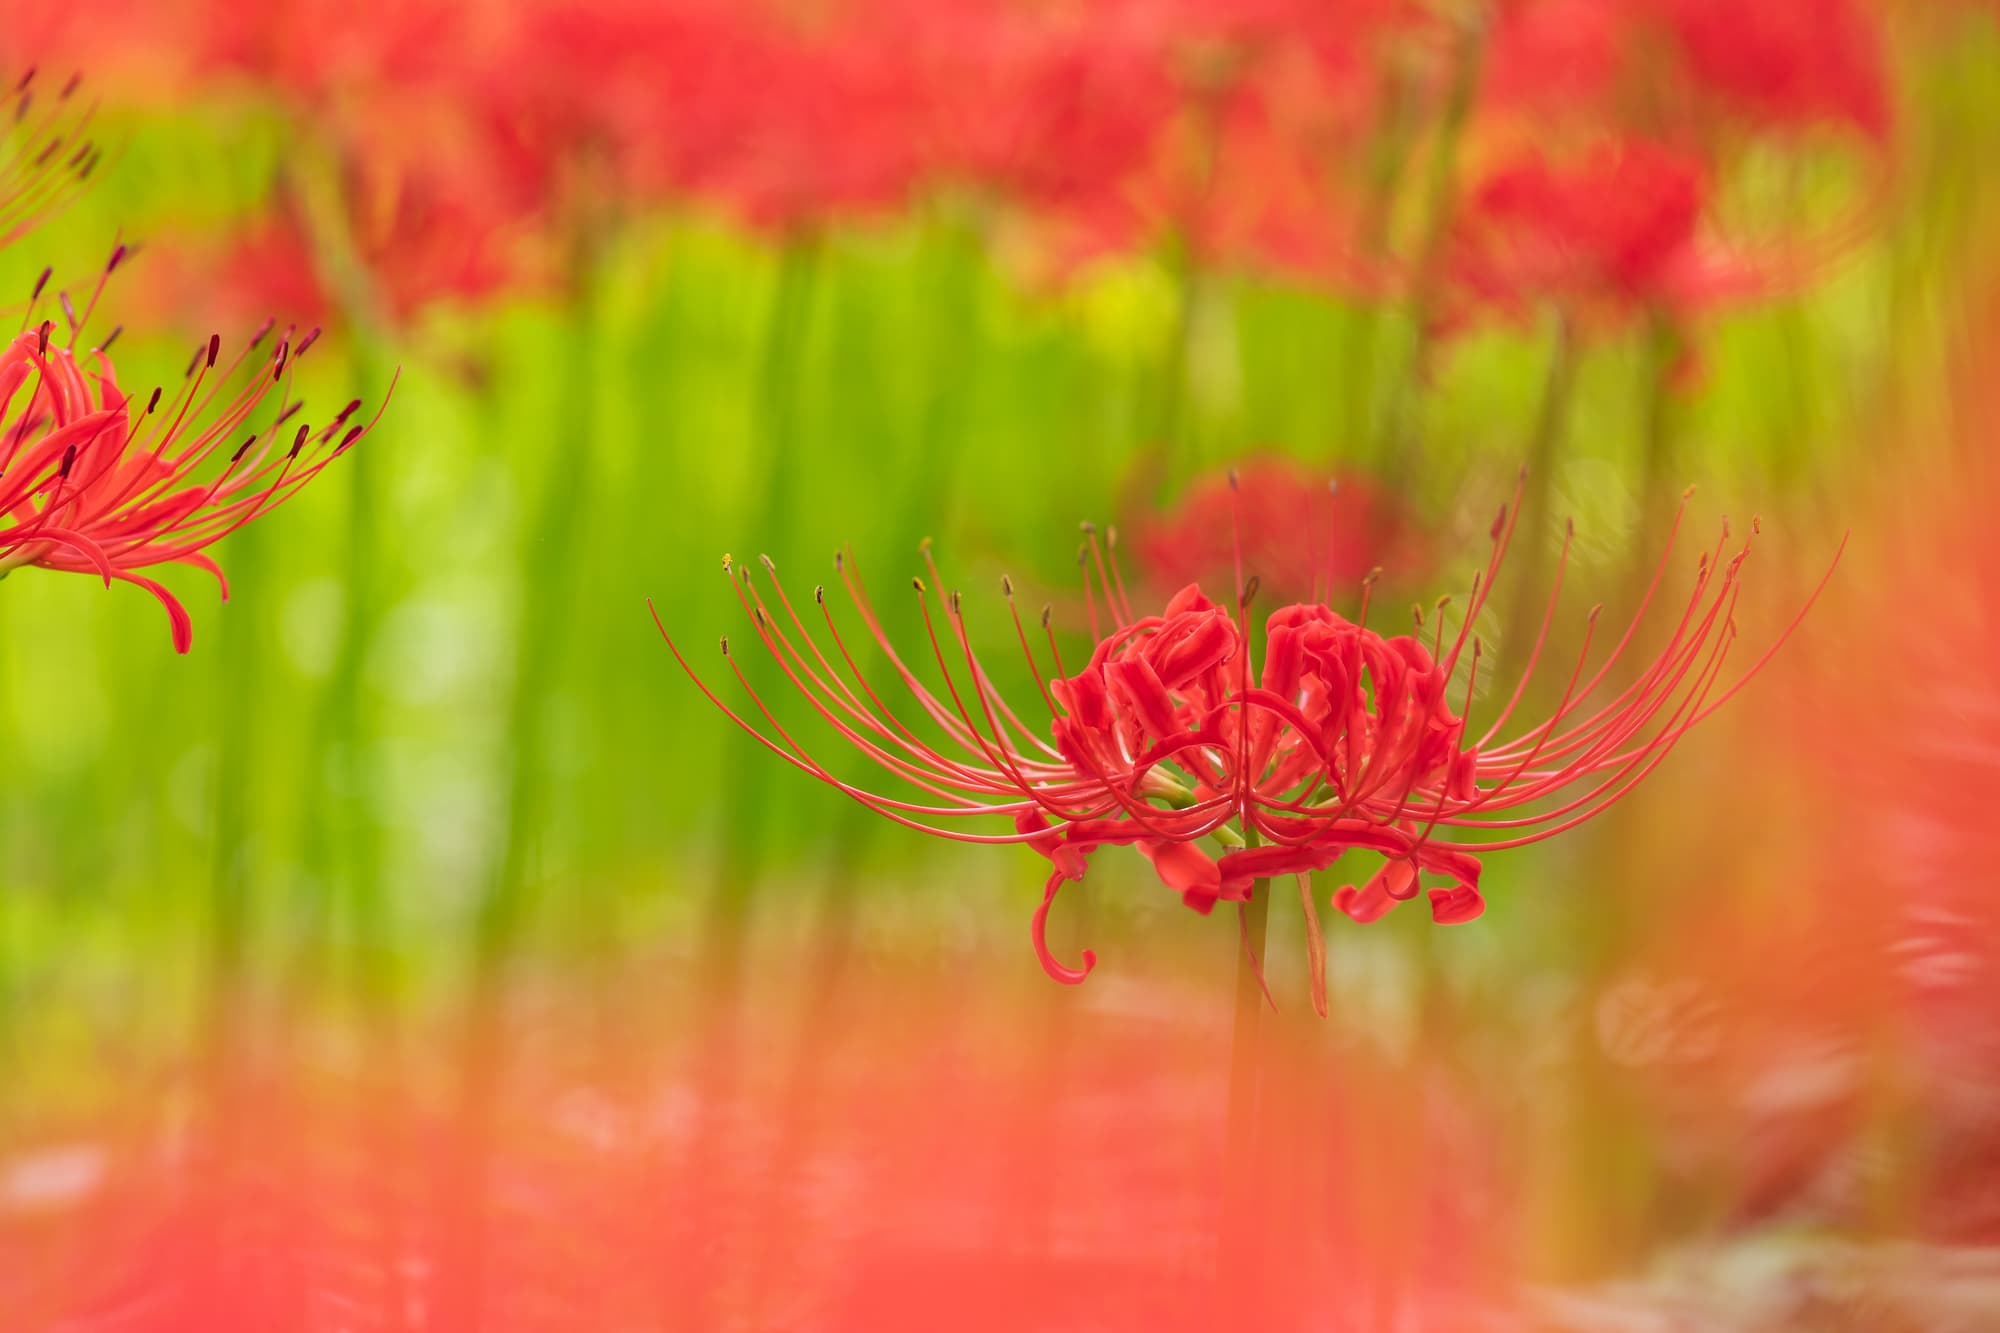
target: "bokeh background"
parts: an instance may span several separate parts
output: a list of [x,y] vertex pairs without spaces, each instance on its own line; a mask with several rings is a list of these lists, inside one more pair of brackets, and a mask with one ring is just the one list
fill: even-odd
[[[5,70],[82,71],[106,160],[72,206],[0,255],[0,294],[92,281],[115,243],[143,245],[105,298],[126,382],[174,376],[195,340],[279,320],[327,328],[307,399],[392,398],[380,428],[286,508],[223,544],[231,602],[187,570],[195,649],[175,656],[158,605],[135,590],[28,568],[0,598],[0,1328],[39,1329],[1158,1328],[1980,1329],[2000,1326],[2000,902],[1991,811],[2000,789],[1992,453],[2000,444],[2000,25],[1992,5],[1931,0],[1320,0],[938,0],[7,4],[0,5]],[[929,537],[989,661],[1010,650],[1003,572],[1085,652],[1077,523],[1119,526],[1127,576],[1150,597],[1228,569],[1221,469],[1243,468],[1255,565],[1301,598],[1302,511],[1338,476],[1342,610],[1378,562],[1386,607],[1463,590],[1522,464],[1532,464],[1515,572],[1479,627],[1499,681],[1519,667],[1567,519],[1577,524],[1556,643],[1574,646],[1584,607],[1632,605],[1684,487],[1697,483],[1681,577],[1726,514],[1764,529],[1739,621],[1746,657],[1779,635],[1849,534],[1831,590],[1758,682],[1611,814],[1554,842],[1493,857],[1483,919],[1441,930],[1414,909],[1362,927],[1322,906],[1332,1014],[1312,1015],[1300,913],[1277,893],[1258,1153],[1225,1160],[1236,923],[1186,912],[1138,857],[1107,850],[1058,908],[1058,953],[1102,960],[1080,988],[1047,982],[1025,939],[1045,865],[1031,850],[938,844],[879,820],[745,741],[674,666],[646,600],[707,671],[716,634],[749,634],[719,564],[768,553],[802,596],[849,546],[899,637],[923,630],[900,589]],[[1233,1188],[1258,1200],[1249,1233],[1217,1234]]]

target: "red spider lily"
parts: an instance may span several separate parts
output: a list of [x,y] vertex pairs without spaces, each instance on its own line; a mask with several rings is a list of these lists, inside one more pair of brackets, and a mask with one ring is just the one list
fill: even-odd
[[1218,587],[1228,582],[1237,555],[1230,525],[1239,514],[1243,525],[1242,557],[1258,573],[1261,589],[1281,599],[1330,600],[1336,587],[1357,586],[1376,565],[1415,566],[1425,557],[1419,541],[1407,531],[1407,519],[1392,494],[1364,473],[1346,473],[1331,481],[1288,459],[1267,456],[1244,463],[1234,474],[1214,473],[1192,484],[1168,513],[1134,521],[1132,549],[1145,584],[1167,591],[1202,581]]
[[1704,278],[1696,250],[1696,231],[1707,193],[1706,171],[1699,162],[1653,142],[1633,141],[1600,145],[1574,163],[1552,164],[1538,152],[1493,171],[1477,186],[1462,219],[1452,257],[1453,277],[1464,295],[1514,313],[1540,302],[1619,314],[1661,305],[1692,306],[1706,282],[1719,285],[1722,277]]
[[[269,324],[234,359],[218,368],[221,340],[214,335],[196,352],[178,392],[155,389],[142,404],[122,391],[106,350],[94,351],[95,368],[87,371],[72,349],[50,344],[50,323],[15,337],[0,354],[0,563],[0,575],[25,564],[131,582],[153,594],[168,611],[176,652],[188,652],[193,630],[187,610],[163,585],[134,571],[169,563],[188,564],[214,575],[226,601],[228,581],[204,548],[287,500],[374,424],[349,424],[361,405],[352,401],[322,426],[290,425],[304,405],[290,396],[290,369],[317,339],[317,329],[295,340],[290,329],[266,352]],[[264,425],[250,429],[274,392],[279,402]],[[207,467],[217,457],[225,459],[218,472]]]
[[[1046,671],[1003,584],[1050,739],[999,694],[971,646],[958,593],[943,594],[927,548],[931,581],[913,580],[944,693],[933,692],[894,649],[849,560],[836,563],[863,626],[941,740],[928,740],[899,717],[859,668],[820,587],[815,593],[830,647],[808,630],[767,557],[768,595],[748,570],[724,561],[762,647],[828,726],[910,789],[908,797],[879,793],[838,778],[775,715],[723,643],[724,657],[765,725],[752,722],[709,689],[660,625],[677,660],[712,703],[779,757],[896,822],[950,839],[983,844],[1027,843],[1054,863],[1030,932],[1041,965],[1057,981],[1080,983],[1096,962],[1088,950],[1077,968],[1057,961],[1045,942],[1046,917],[1063,882],[1082,879],[1089,854],[1106,845],[1134,844],[1189,907],[1206,915],[1219,900],[1247,905],[1259,880],[1297,874],[1303,905],[1314,915],[1308,877],[1354,849],[1380,854],[1387,863],[1362,885],[1340,888],[1332,902],[1357,921],[1372,921],[1417,894],[1426,874],[1434,920],[1456,924],[1481,915],[1480,855],[1549,838],[1602,812],[1652,771],[1686,731],[1737,692],[1791,631],[1731,683],[1721,684],[1748,542],[1726,554],[1727,533],[1701,560],[1687,602],[1658,655],[1615,692],[1608,684],[1661,586],[1672,538],[1625,633],[1587,675],[1596,609],[1556,710],[1544,721],[1501,738],[1533,675],[1557,607],[1569,541],[1519,685],[1483,732],[1466,723],[1481,651],[1469,628],[1487,599],[1514,528],[1520,493],[1492,524],[1492,549],[1448,648],[1442,608],[1432,634],[1383,635],[1367,627],[1367,596],[1355,622],[1315,602],[1284,606],[1267,617],[1259,667],[1249,621],[1255,578],[1224,607],[1190,584],[1154,615],[1135,615],[1116,565],[1091,535],[1086,580],[1095,649],[1072,674],[1050,630]],[[1010,817],[1013,833],[964,831],[955,821],[970,817]],[[1496,840],[1462,841],[1476,826],[1502,833]],[[1232,850],[1214,858],[1198,844],[1211,837]]]
[[15,128],[9,150],[0,154],[0,248],[20,239],[64,204],[95,169],[103,154],[87,135],[93,110],[76,95],[82,79],[75,75],[47,96],[37,84],[37,71],[31,67],[14,86],[12,118]]
[[1721,101],[1728,110],[1755,123],[1785,130],[1813,124],[1843,125],[1877,140],[1887,133],[1890,119],[1883,37],[1874,18],[1859,0],[1765,0],[1749,5],[1726,0],[1646,0],[1686,67],[1691,85]]

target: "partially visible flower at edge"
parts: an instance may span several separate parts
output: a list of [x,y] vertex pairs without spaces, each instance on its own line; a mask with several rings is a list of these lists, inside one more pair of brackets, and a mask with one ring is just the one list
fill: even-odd
[[0,248],[19,240],[67,202],[72,192],[89,179],[104,153],[87,135],[94,109],[77,97],[82,76],[71,76],[52,94],[45,94],[37,82],[38,71],[31,66],[12,88],[13,141],[0,154]]
[[[287,500],[373,426],[354,421],[362,405],[355,399],[317,427],[300,420],[304,402],[291,397],[291,369],[317,340],[318,331],[286,330],[273,341],[270,322],[226,363],[219,334],[197,348],[178,390],[154,389],[142,403],[121,389],[108,350],[115,333],[88,356],[96,364],[88,371],[72,347],[52,343],[53,322],[44,322],[0,347],[0,577],[27,564],[133,583],[157,597],[168,613],[176,652],[189,651],[192,622],[183,604],[160,583],[135,571],[165,564],[189,564],[214,576],[227,600],[228,580],[205,548]],[[261,427],[251,428],[274,391],[280,400]]]
[[[1315,602],[1283,606],[1267,617],[1261,669],[1248,620],[1258,583],[1237,564],[1235,600],[1224,607],[1190,584],[1152,616],[1133,613],[1120,572],[1093,535],[1089,544],[1099,595],[1092,600],[1093,653],[1074,675],[1065,667],[1046,609],[1047,671],[1031,647],[1009,581],[1002,580],[1020,645],[1049,718],[1047,741],[994,688],[967,635],[959,593],[945,593],[927,545],[928,580],[913,580],[945,695],[928,689],[894,649],[848,558],[835,563],[864,628],[944,742],[933,745],[900,719],[859,669],[819,586],[814,592],[831,648],[809,631],[765,556],[769,600],[750,570],[725,557],[724,567],[759,640],[785,676],[836,734],[911,788],[914,798],[880,794],[836,777],[779,721],[722,640],[723,657],[765,725],[728,706],[697,674],[653,612],[676,659],[709,700],[778,757],[900,824],[961,842],[1030,845],[1053,863],[1030,935],[1044,970],[1059,982],[1080,983],[1096,963],[1087,949],[1078,968],[1057,961],[1046,943],[1046,919],[1063,882],[1083,879],[1088,856],[1104,845],[1134,844],[1187,906],[1205,915],[1221,900],[1247,906],[1259,881],[1295,874],[1313,948],[1315,1009],[1326,1012],[1323,960],[1310,876],[1354,849],[1381,854],[1386,864],[1362,885],[1339,888],[1332,903],[1357,921],[1371,922],[1418,893],[1425,875],[1434,920],[1449,925],[1481,915],[1481,855],[1549,838],[1601,813],[1651,772],[1683,734],[1733,696],[1792,633],[1819,590],[1766,652],[1726,686],[1720,683],[1750,539],[1729,553],[1728,532],[1702,557],[1686,605],[1660,653],[1592,712],[1584,710],[1634,639],[1666,571],[1673,535],[1630,622],[1606,658],[1586,676],[1599,610],[1595,607],[1555,713],[1507,739],[1499,739],[1532,678],[1558,604],[1569,538],[1522,678],[1490,726],[1475,734],[1466,723],[1482,649],[1470,630],[1501,566],[1519,511],[1519,492],[1491,526],[1492,549],[1448,648],[1443,603],[1430,632],[1386,636],[1367,627],[1367,595],[1354,622]],[[1014,833],[967,832],[950,821],[987,815],[1012,818]],[[1483,826],[1503,833],[1493,841],[1460,841],[1458,831]],[[1197,844],[1211,837],[1229,850],[1214,858]],[[1462,657],[1470,663],[1464,686],[1453,681]],[[1098,624],[1098,600],[1113,623]]]

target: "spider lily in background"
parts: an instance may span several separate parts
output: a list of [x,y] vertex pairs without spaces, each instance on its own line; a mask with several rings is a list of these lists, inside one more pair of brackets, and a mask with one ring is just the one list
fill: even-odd
[[[355,399],[317,427],[299,420],[304,404],[290,396],[290,369],[316,341],[317,329],[297,338],[290,329],[272,343],[269,323],[235,356],[224,362],[219,334],[197,349],[178,390],[155,389],[141,402],[121,389],[107,349],[115,334],[89,356],[95,365],[88,370],[73,349],[51,343],[52,322],[45,322],[0,348],[0,577],[22,565],[95,575],[139,585],[167,609],[177,653],[191,647],[192,621],[180,601],[161,584],[135,571],[165,564],[188,564],[214,575],[226,601],[228,581],[204,548],[284,502],[364,435],[374,422],[350,424],[361,406]],[[74,337],[90,313],[77,318],[66,294],[60,298]],[[274,392],[278,400],[261,426],[256,424]],[[122,246],[107,267],[107,277],[127,252]]]
[[[1414,517],[1381,482],[1358,470],[1330,478],[1292,460],[1270,455],[1244,461],[1233,485],[1225,474],[1210,474],[1194,481],[1165,512],[1133,515],[1131,549],[1141,583],[1164,594],[1192,582],[1229,580],[1237,558],[1231,522],[1240,515],[1244,532],[1242,560],[1259,575],[1261,592],[1281,597],[1304,596],[1316,601],[1338,586],[1354,587],[1378,564],[1408,570],[1423,568],[1428,560],[1427,540],[1415,531]],[[1115,544],[1115,529],[1106,536]]]
[[14,243],[66,203],[73,192],[89,179],[102,158],[102,150],[87,137],[93,109],[76,97],[82,76],[73,76],[51,94],[37,84],[37,69],[30,67],[13,87],[13,141],[0,155],[0,248]]
[[[1386,635],[1367,626],[1367,589],[1354,622],[1321,603],[1295,603],[1271,612],[1260,647],[1249,623],[1258,581],[1237,565],[1235,597],[1222,605],[1191,583],[1152,615],[1134,612],[1117,565],[1090,531],[1085,580],[1095,649],[1072,673],[1043,611],[1046,665],[1031,643],[1007,580],[1002,584],[1047,723],[1032,723],[995,690],[967,634],[959,593],[944,593],[927,546],[930,580],[913,579],[944,693],[933,692],[892,645],[849,559],[837,559],[839,577],[866,632],[940,740],[925,739],[860,670],[821,587],[813,594],[826,639],[808,628],[766,556],[764,584],[726,557],[724,563],[761,647],[838,736],[908,786],[908,796],[881,793],[841,779],[771,712],[722,640],[723,655],[764,726],[719,699],[660,626],[676,658],[706,696],[776,756],[902,825],[963,842],[1030,845],[1053,863],[1030,933],[1044,971],[1062,983],[1082,982],[1096,962],[1088,949],[1076,968],[1056,960],[1045,941],[1047,915],[1062,884],[1083,878],[1088,857],[1103,845],[1134,844],[1188,907],[1207,915],[1219,901],[1248,905],[1260,880],[1296,875],[1314,949],[1314,1007],[1326,1012],[1317,915],[1308,876],[1361,849],[1386,861],[1365,883],[1339,888],[1332,904],[1357,921],[1370,922],[1426,889],[1435,922],[1462,923],[1482,914],[1481,856],[1561,834],[1608,808],[1650,773],[1687,731],[1733,696],[1786,640],[1819,592],[1756,662],[1724,684],[1741,576],[1755,533],[1731,552],[1728,531],[1701,557],[1682,611],[1656,656],[1615,689],[1611,681],[1660,590],[1687,499],[1630,622],[1593,668],[1600,609],[1595,607],[1553,713],[1530,725],[1514,721],[1556,613],[1571,540],[1567,535],[1534,645],[1504,707],[1481,729],[1467,721],[1483,649],[1471,630],[1501,566],[1518,517],[1519,489],[1491,526],[1492,547],[1457,631],[1447,640],[1443,601],[1430,631]],[[971,817],[1011,818],[1012,833],[965,830],[955,821]],[[1500,836],[1467,841],[1481,827]]]

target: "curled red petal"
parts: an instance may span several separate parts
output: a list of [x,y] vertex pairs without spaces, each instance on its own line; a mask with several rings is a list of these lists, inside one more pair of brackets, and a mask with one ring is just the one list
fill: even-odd
[[1440,925],[1459,924],[1471,921],[1483,914],[1485,906],[1483,898],[1477,890],[1463,885],[1457,885],[1447,888],[1434,888],[1428,891],[1435,922]]
[[192,641],[192,625],[191,618],[183,605],[162,585],[150,579],[124,571],[116,571],[114,577],[143,588],[161,602],[169,617],[173,643],[176,653],[185,654],[190,650]]
[[1085,949],[1081,952],[1081,968],[1072,968],[1058,961],[1049,949],[1046,939],[1046,928],[1048,912],[1066,877],[1059,868],[1048,880],[1043,900],[1034,912],[1031,923],[1031,942],[1044,972],[1059,983],[1074,985],[1083,982],[1096,964],[1096,957],[1093,951]]
[[1382,890],[1374,878],[1359,890],[1353,885],[1342,886],[1333,896],[1333,905],[1358,923],[1367,924],[1378,920],[1395,906],[1395,900]]

